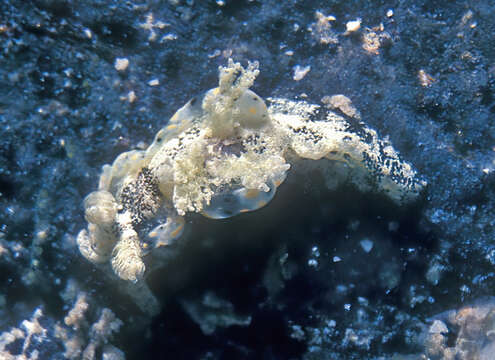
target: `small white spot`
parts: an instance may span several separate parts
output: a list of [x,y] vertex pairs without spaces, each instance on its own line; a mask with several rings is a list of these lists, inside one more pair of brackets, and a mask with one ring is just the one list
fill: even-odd
[[336,263],[342,261],[342,259],[340,257],[336,256],[333,257],[333,262]]
[[349,33],[354,32],[360,29],[361,24],[361,20],[360,18],[356,19],[357,20],[347,22],[346,27],[346,32]]
[[364,306],[368,306],[369,302],[366,298],[362,297],[358,297],[357,299],[360,305]]
[[313,256],[318,257],[320,256],[320,254],[319,250],[317,246],[313,246],[311,250],[311,251],[313,255]]
[[360,244],[363,250],[367,253],[369,253],[372,249],[374,245],[372,241],[368,239],[364,239],[360,241]]
[[136,99],[136,96],[134,91],[130,91],[127,95],[127,100],[128,98],[129,103],[133,103]]
[[311,259],[309,260],[308,261],[308,266],[316,268],[318,265],[318,261],[315,259]]
[[219,49],[215,49],[213,53],[208,54],[208,58],[211,58],[209,59],[217,57],[221,55],[221,51]]
[[88,39],[91,39],[92,37],[92,33],[90,29],[86,28],[84,28],[83,31],[85,35]]
[[431,86],[434,81],[435,83],[435,79],[424,70],[422,69],[421,68],[418,72],[418,76],[417,74],[420,83],[422,87],[427,87]]
[[311,69],[311,66],[301,67],[303,66],[297,65],[293,67],[294,74],[293,76],[293,80],[298,81],[302,80]]
[[114,65],[115,69],[118,71],[125,71],[129,65],[129,60],[126,58],[116,58]]
[[124,101],[128,101],[129,103],[133,103],[137,98],[135,92],[133,91],[129,91],[125,96],[121,96],[120,99],[120,100]]
[[177,39],[179,37],[176,34],[172,33],[167,33],[169,34],[165,34],[160,40],[160,43],[162,43],[166,41],[172,41]]
[[389,18],[393,17],[394,13],[395,12],[391,9],[388,9],[386,13],[386,16]]
[[158,86],[159,84],[159,80],[157,79],[153,79],[149,81],[148,84],[150,86]]

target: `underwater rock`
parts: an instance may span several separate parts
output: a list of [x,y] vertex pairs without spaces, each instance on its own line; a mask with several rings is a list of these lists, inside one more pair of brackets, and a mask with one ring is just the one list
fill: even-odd
[[495,303],[493,298],[482,299],[470,305],[465,306],[459,309],[445,312],[437,316],[430,327],[425,344],[425,355],[432,359],[473,359],[488,360],[493,358],[493,352],[495,348]]
[[30,318],[22,321],[19,327],[13,327],[6,331],[0,333],[0,360],[37,359],[81,359],[90,360],[101,359],[124,360],[125,356],[121,350],[109,343],[119,331],[123,323],[109,308],[102,308],[96,305],[88,293],[81,291],[78,284],[73,280],[69,280],[63,296],[68,303],[73,302],[72,308],[66,314],[62,322],[54,320],[50,315],[46,314],[42,307],[36,308]]

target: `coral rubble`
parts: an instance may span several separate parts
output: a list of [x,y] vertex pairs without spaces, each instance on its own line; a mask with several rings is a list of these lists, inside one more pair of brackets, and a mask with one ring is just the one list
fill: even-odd
[[41,307],[36,308],[31,318],[23,321],[20,327],[14,327],[0,334],[0,358],[4,360],[68,359],[81,359],[90,360],[101,359],[124,360],[125,356],[121,350],[109,343],[112,337],[118,332],[123,323],[110,309],[95,306],[86,292],[80,290],[78,285],[74,280],[69,280],[63,296],[67,302],[73,302],[73,306],[67,313],[63,322],[55,321],[49,316],[45,315]]

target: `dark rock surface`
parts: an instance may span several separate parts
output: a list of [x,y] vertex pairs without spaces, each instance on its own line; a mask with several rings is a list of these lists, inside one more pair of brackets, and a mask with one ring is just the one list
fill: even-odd
[[[495,85],[495,7],[491,1],[250,1],[142,1],[3,0],[0,4],[0,316],[0,331],[5,331],[27,319],[39,305],[53,325],[74,305],[60,294],[69,281],[76,281],[99,307],[108,307],[125,323],[113,344],[125,352],[128,360],[150,355],[183,359],[336,359],[390,358],[395,354],[424,354],[427,331],[435,315],[493,294],[495,257],[494,189]],[[80,256],[73,238],[84,225],[82,198],[96,187],[101,167],[122,152],[147,145],[172,114],[190,98],[214,86],[217,81],[217,68],[231,56],[237,61],[259,60],[261,73],[252,89],[264,97],[304,98],[318,104],[325,95],[345,94],[360,111],[365,122],[389,139],[405,160],[413,164],[429,185],[417,203],[400,208],[379,194],[362,194],[349,185],[326,193],[317,178],[309,184],[293,178],[267,208],[225,221],[214,221],[191,215],[189,225],[204,236],[204,242],[190,244],[182,257],[149,279],[150,286],[163,301],[163,313],[152,319],[146,318],[114,284]],[[217,327],[213,334],[204,335],[181,305],[182,299],[202,299],[210,290],[241,318],[251,317],[248,326]],[[361,29],[345,35],[347,22],[361,18]],[[295,65],[311,68],[301,80],[293,80]],[[116,58],[127,58],[127,69],[116,70]],[[53,359],[62,347],[52,346],[53,352]],[[455,340],[457,335],[454,327],[449,336]]]

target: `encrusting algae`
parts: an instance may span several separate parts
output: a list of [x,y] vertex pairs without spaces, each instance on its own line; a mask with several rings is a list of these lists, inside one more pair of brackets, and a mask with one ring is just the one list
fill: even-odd
[[270,202],[285,179],[290,168],[288,160],[295,161],[300,158],[324,161],[325,167],[344,162],[348,169],[348,179],[362,189],[369,187],[370,181],[393,200],[400,203],[415,198],[424,185],[410,165],[400,160],[399,155],[387,141],[379,140],[375,131],[366,127],[360,120],[359,113],[348,121],[345,116],[306,102],[283,99],[270,99],[268,108],[263,99],[249,89],[259,72],[257,61],[244,68],[230,59],[227,66],[219,68],[219,86],[191,100],[174,114],[167,125],[157,133],[153,142],[146,150],[134,150],[121,154],[112,165],[104,165],[97,190],[86,197],[84,204],[88,228],[81,231],[77,240],[81,253],[93,263],[111,263],[113,270],[120,278],[134,282],[142,278],[146,269],[143,259],[152,249],[174,243],[180,238],[185,225],[184,216],[189,212],[196,212],[213,219],[223,219],[261,208]]

